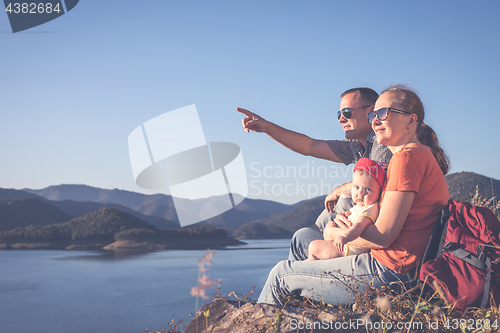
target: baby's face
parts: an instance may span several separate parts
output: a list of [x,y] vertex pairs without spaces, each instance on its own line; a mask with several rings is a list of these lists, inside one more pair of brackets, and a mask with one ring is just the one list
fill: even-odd
[[376,180],[371,176],[367,174],[356,171],[353,175],[353,181],[352,190],[351,194],[352,198],[357,205],[364,206],[370,205],[376,202],[379,198],[381,190],[380,186]]

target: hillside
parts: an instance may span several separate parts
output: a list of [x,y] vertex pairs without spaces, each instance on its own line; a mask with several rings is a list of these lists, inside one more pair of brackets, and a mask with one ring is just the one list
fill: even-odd
[[12,189],[8,189],[0,188],[0,200],[7,199],[23,198],[27,197],[32,198],[36,198],[41,199],[42,197],[28,191]]
[[500,197],[500,181],[498,180],[471,172],[461,172],[447,175],[446,178],[451,198],[457,200],[468,199],[476,193],[476,185],[478,188],[478,193],[486,197],[497,196],[495,197]]
[[0,233],[0,249],[110,249],[114,250],[126,248],[154,250],[152,249],[199,248],[221,246],[239,243],[233,239],[228,238],[225,231],[221,229],[206,228],[175,230],[161,230],[145,222],[134,216],[114,208],[103,208],[99,210],[71,220],[67,222],[42,226],[38,225],[6,231]]
[[265,225],[269,226],[280,227],[293,232],[303,227],[313,226],[318,216],[324,209],[324,197],[318,197],[304,203],[293,210],[279,215],[274,215],[262,220]]
[[238,228],[228,229],[229,234],[235,238],[242,239],[265,238],[290,238],[293,233],[300,228],[313,226],[318,216],[324,210],[324,197],[319,197],[305,202],[293,210],[280,214],[274,214],[263,219],[260,219],[244,225]]
[[13,199],[4,199],[0,201],[0,231],[5,231],[17,228],[26,227],[32,225],[45,225],[59,223],[68,221],[72,219],[72,216],[61,210],[45,202],[45,201],[34,198],[15,198]]
[[226,230],[230,236],[236,239],[287,239],[292,237],[293,232],[279,227],[272,226],[268,226],[258,222],[251,222],[236,228],[226,228]]
[[117,204],[112,203],[86,202],[79,202],[71,200],[56,201],[46,200],[52,205],[67,213],[73,217],[79,217],[106,207],[111,208],[115,208],[139,218],[144,221],[161,229],[175,229],[180,228],[180,225],[176,222],[155,216],[151,216],[145,215],[130,208]]
[[203,221],[211,225],[221,227],[238,227],[250,222],[264,218],[274,214],[280,214],[291,210],[292,206],[268,200],[250,199],[246,198],[234,208],[219,215]]

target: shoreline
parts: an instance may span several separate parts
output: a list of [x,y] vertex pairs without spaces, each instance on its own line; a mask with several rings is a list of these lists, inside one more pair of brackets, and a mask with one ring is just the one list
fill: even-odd
[[119,240],[109,244],[90,243],[82,244],[69,243],[27,242],[8,243],[4,242],[0,243],[0,250],[54,250],[77,251],[108,251],[112,252],[121,251],[136,251],[147,252],[163,250],[192,250],[221,249],[228,246],[239,245],[245,245],[246,243],[239,240],[229,238],[224,240],[216,240],[210,241],[202,240],[182,242],[182,240],[174,241],[141,242],[128,240]]

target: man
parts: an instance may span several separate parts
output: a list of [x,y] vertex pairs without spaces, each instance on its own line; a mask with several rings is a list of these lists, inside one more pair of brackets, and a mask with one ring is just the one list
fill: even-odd
[[[287,148],[306,156],[310,156],[348,165],[356,162],[363,156],[379,162],[389,163],[392,154],[388,148],[377,143],[371,126],[367,121],[367,114],[374,109],[374,105],[379,95],[371,88],[354,88],[346,91],[341,95],[340,110],[338,114],[338,120],[345,132],[345,140],[317,140],[304,135],[281,127],[245,109],[237,108],[237,110],[246,116],[242,121],[243,127],[245,131],[263,132]],[[350,200],[341,200],[335,210],[334,209],[342,192],[351,188],[351,182],[337,188],[325,198],[325,209],[317,219],[316,224],[322,231],[326,224],[336,216],[336,212],[347,211],[354,203]],[[322,232],[311,228],[302,228],[296,232],[292,238],[289,260],[305,260],[308,256],[308,246],[311,241],[323,238]]]

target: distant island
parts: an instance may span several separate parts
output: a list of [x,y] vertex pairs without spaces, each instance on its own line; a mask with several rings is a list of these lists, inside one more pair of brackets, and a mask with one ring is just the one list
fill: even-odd
[[162,230],[141,220],[136,217],[115,208],[103,208],[67,222],[44,225],[32,225],[22,228],[18,228],[0,233],[0,249],[48,249],[83,250],[155,250],[178,249],[212,249],[230,245],[245,244],[242,242],[228,237],[225,230],[208,226],[193,228]]

